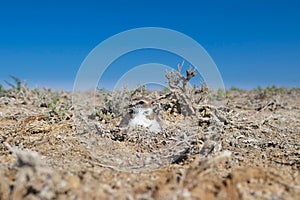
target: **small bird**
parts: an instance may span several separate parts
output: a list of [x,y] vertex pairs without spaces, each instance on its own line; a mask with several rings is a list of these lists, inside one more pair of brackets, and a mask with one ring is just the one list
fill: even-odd
[[143,97],[138,97],[140,98],[135,98],[128,107],[128,111],[127,113],[121,121],[119,125],[121,127],[129,127],[134,128],[139,125],[148,128],[152,132],[157,133],[161,131],[161,127],[160,123],[161,123],[151,103],[150,99]]

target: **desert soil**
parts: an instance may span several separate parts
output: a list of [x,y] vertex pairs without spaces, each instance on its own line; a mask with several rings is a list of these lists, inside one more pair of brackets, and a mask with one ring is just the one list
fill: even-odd
[[[266,89],[248,91],[234,90],[227,91],[226,103],[219,109],[223,116],[219,123],[218,128],[208,130],[203,120],[214,115],[202,116],[203,109],[193,118],[178,117],[164,118],[169,121],[162,132],[169,132],[172,125],[180,124],[179,128],[195,133],[196,138],[189,144],[189,148],[174,159],[157,166],[155,169],[121,170],[113,166],[105,165],[95,154],[98,149],[90,149],[82,140],[74,127],[72,106],[70,100],[70,94],[65,92],[55,92],[48,90],[34,90],[7,92],[0,99],[0,200],[43,199],[204,199],[300,199],[300,89],[284,89],[270,88]],[[106,130],[106,139],[110,139],[109,134],[116,134],[116,125],[120,119],[108,117],[108,120],[95,118],[100,128],[99,132]],[[126,131],[121,138],[113,138],[112,142],[121,146],[126,160],[126,152],[133,152],[132,148],[136,141],[126,137]],[[213,140],[205,139],[206,135],[212,133],[216,136]],[[139,146],[135,151],[147,151],[147,146]],[[205,106],[208,110],[213,107]],[[208,150],[203,147],[209,146]]]

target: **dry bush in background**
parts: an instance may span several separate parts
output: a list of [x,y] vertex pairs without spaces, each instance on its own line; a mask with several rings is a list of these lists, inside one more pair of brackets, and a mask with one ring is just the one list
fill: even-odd
[[203,104],[206,100],[208,89],[202,81],[200,89],[199,86],[195,85],[192,88],[189,84],[190,80],[197,75],[196,70],[195,68],[190,68],[186,70],[186,76],[183,75],[181,71],[182,71],[183,65],[178,64],[177,71],[172,70],[172,71],[166,73],[166,78],[168,79],[168,83],[172,94],[175,96],[179,103],[180,107],[179,109],[184,116],[188,116],[195,115],[196,111],[195,111],[201,102]]

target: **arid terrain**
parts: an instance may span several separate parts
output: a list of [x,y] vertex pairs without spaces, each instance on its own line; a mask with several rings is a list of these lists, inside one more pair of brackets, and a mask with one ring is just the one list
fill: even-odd
[[163,129],[161,133],[154,134],[142,128],[135,130],[120,130],[117,126],[121,119],[122,112],[113,110],[117,105],[109,105],[111,95],[102,91],[96,96],[99,108],[93,113],[87,113],[86,126],[92,123],[91,127],[82,127],[76,124],[71,93],[46,89],[30,89],[22,87],[7,90],[1,89],[0,100],[0,200],[60,199],[207,199],[300,199],[300,89],[269,88],[246,91],[233,88],[227,91],[225,99],[220,97],[224,95],[220,92],[210,97],[214,103],[199,101],[192,115],[183,116],[184,110],[179,110],[180,104],[173,98],[157,94],[150,97],[161,103],[160,117],[163,122]]

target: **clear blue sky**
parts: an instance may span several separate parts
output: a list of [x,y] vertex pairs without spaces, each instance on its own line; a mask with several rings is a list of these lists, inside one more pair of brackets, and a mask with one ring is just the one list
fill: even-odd
[[236,86],[242,88],[264,87],[274,85],[288,87],[300,87],[300,2],[285,0],[279,1],[260,1],[256,0],[248,1],[218,1],[210,0],[202,1],[198,0],[190,1],[155,1],[131,1],[127,0],[113,1],[91,1],[87,0],[59,1],[55,0],[47,1],[36,0],[18,1],[0,1],[0,82],[4,85],[3,80],[8,80],[10,74],[26,80],[30,86],[45,86],[64,89],[71,89],[78,69],[82,61],[93,48],[102,41],[115,34],[132,28],[153,26],[174,29],[191,37],[201,44],[211,56],[217,65],[222,75],[226,87]]

